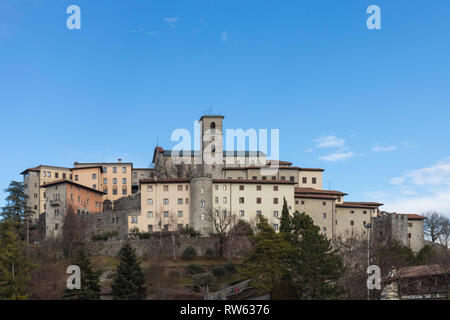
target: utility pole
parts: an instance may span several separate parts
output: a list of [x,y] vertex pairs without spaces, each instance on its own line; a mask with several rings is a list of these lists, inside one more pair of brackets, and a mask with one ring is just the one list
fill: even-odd
[[[368,241],[367,246],[368,244],[367,255],[367,269],[370,265],[370,233],[371,223],[368,223],[363,226],[367,229],[368,237]],[[367,290],[367,300],[370,300],[370,290],[368,285]]]

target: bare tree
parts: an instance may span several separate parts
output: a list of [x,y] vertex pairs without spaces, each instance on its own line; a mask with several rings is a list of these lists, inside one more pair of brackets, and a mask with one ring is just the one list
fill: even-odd
[[[426,219],[424,222],[424,233],[434,244],[447,230],[447,234],[448,232],[449,219],[443,215],[436,212],[426,212]],[[448,234],[447,237],[448,240]]]
[[219,255],[220,257],[224,257],[223,256],[224,245],[227,239],[229,231],[230,231],[237,220],[236,215],[231,212],[218,208],[214,213],[212,209],[210,209],[205,216],[205,220],[212,224],[213,230],[210,236],[218,238]]
[[193,169],[192,165],[187,164],[183,161],[176,161],[170,158],[163,158],[157,160],[155,164],[154,171],[155,169],[155,175],[160,178],[189,178],[193,176]]

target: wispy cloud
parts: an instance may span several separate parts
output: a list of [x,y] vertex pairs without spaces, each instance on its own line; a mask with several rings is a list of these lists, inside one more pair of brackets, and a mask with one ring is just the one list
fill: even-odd
[[398,149],[396,146],[385,146],[387,147],[380,146],[376,146],[372,148],[372,151],[375,152],[387,152],[394,151]]
[[327,135],[329,136],[324,136],[313,140],[316,144],[317,147],[322,148],[330,148],[343,147],[345,143],[345,139],[339,138],[334,135]]
[[229,33],[226,31],[225,31],[221,33],[221,38],[223,41],[227,41],[229,38]]
[[450,156],[432,166],[415,170],[410,171],[401,176],[393,178],[390,182],[395,185],[402,185],[407,183],[419,186],[450,186]]
[[324,156],[320,156],[319,159],[323,161],[330,162],[337,162],[346,160],[354,157],[355,155],[354,153],[349,151],[350,152],[340,152],[334,153]]
[[170,18],[165,18],[164,20],[171,28],[175,28],[176,27],[176,23],[180,20],[178,17],[172,17]]

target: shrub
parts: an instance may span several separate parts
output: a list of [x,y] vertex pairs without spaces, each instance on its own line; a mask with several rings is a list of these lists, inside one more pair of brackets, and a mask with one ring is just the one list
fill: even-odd
[[150,239],[151,235],[149,232],[138,232],[137,235],[139,239]]
[[189,246],[183,251],[182,256],[181,256],[183,260],[190,260],[194,259],[197,255],[197,253],[195,249],[193,247]]
[[204,268],[201,266],[197,264],[191,264],[186,267],[186,272],[190,275],[200,274],[204,272]]
[[215,250],[211,248],[207,248],[207,250],[205,252],[204,256],[208,258],[212,258],[217,256],[216,252]]
[[235,274],[237,271],[236,266],[234,264],[230,263],[229,263],[224,266],[224,267],[227,273],[230,274]]
[[174,278],[181,278],[181,274],[179,270],[178,269],[176,270],[171,270],[169,273],[169,277]]
[[190,227],[186,228],[182,231],[182,235],[183,233],[184,235],[192,238],[196,238],[200,236],[200,232],[196,231],[194,228]]
[[92,238],[93,241],[105,241],[111,238],[115,237],[119,235],[119,232],[117,231],[109,231],[99,234],[93,235]]
[[214,276],[219,277],[225,276],[226,272],[225,268],[221,266],[216,266],[211,269],[211,272]]

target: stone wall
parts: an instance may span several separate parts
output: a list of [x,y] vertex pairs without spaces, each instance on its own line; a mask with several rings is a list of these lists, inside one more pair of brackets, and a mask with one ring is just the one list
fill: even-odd
[[[170,236],[165,238],[157,239],[136,240],[136,239],[128,240],[131,245],[136,251],[137,255],[141,257],[154,257],[158,256],[173,257],[173,240]],[[184,250],[190,246],[196,249],[198,256],[204,256],[208,248],[210,248],[218,252],[216,239],[208,237],[189,238],[183,237],[175,240],[175,252],[177,257],[181,256]],[[115,257],[117,256],[121,247],[125,244],[127,240],[106,240],[108,241],[90,241],[86,243],[86,248],[91,255],[99,255]],[[251,245],[246,237],[239,239],[235,239],[232,254],[233,257],[244,257],[249,253]],[[225,249],[225,256],[229,252]]]

